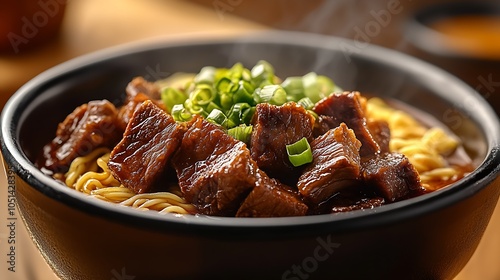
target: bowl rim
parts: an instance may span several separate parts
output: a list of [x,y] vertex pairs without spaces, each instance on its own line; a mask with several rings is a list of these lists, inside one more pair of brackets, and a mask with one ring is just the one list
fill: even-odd
[[444,42],[446,37],[443,33],[433,29],[428,24],[438,19],[446,18],[451,16],[460,15],[491,15],[500,16],[500,4],[496,2],[485,2],[458,1],[452,2],[438,3],[426,6],[414,12],[408,17],[403,26],[404,36],[412,45],[421,50],[440,56],[449,58],[462,59],[468,61],[481,61],[486,62],[491,61],[496,62],[500,61],[499,57],[486,57],[470,55],[449,49]]
[[[500,169],[500,125],[498,119],[489,104],[475,91],[463,82],[445,71],[411,56],[375,45],[365,45],[361,51],[348,39],[330,36],[292,31],[267,31],[243,36],[237,35],[221,38],[182,38],[178,40],[170,38],[160,38],[124,44],[98,51],[75,58],[44,71],[21,87],[7,102],[2,112],[0,133],[2,154],[10,169],[37,191],[50,198],[77,210],[128,225],[159,230],[174,230],[188,234],[217,234],[221,231],[237,233],[241,236],[256,237],[273,233],[296,235],[305,234],[316,235],[320,232],[339,232],[381,226],[396,223],[444,208],[467,198],[480,191],[498,176]],[[469,175],[448,187],[425,195],[371,209],[344,213],[301,217],[261,218],[243,218],[185,215],[163,215],[149,211],[142,211],[95,199],[89,199],[86,195],[64,186],[43,173],[32,164],[22,152],[17,137],[16,127],[22,116],[24,109],[37,94],[37,89],[51,81],[77,70],[104,61],[151,50],[190,45],[229,44],[235,43],[255,43],[292,45],[319,48],[335,51],[349,51],[351,55],[361,56],[378,62],[396,67],[403,67],[411,73],[430,80],[430,84],[437,89],[445,83],[455,96],[467,97],[467,101],[472,101],[482,109],[474,111],[461,107],[460,111],[464,112],[480,124],[487,141],[488,151],[482,163]]]

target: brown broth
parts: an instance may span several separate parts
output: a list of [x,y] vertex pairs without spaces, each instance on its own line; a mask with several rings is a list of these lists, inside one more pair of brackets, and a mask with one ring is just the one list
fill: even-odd
[[472,57],[492,59],[500,59],[500,15],[496,16],[492,15],[461,15],[437,20],[429,24],[431,28],[443,34],[445,39],[443,42],[448,49],[452,52],[461,54]]

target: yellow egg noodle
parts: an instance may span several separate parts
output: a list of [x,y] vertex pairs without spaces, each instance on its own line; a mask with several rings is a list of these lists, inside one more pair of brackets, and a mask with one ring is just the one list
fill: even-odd
[[85,156],[76,158],[72,163],[66,175],[65,185],[99,199],[143,210],[155,210],[161,213],[172,213],[183,214],[192,213],[196,210],[193,205],[186,202],[178,193],[170,192],[161,192],[140,194],[136,194],[119,183],[112,175],[107,166],[110,154],[110,150],[106,148],[100,148]]
[[460,176],[460,171],[453,167],[449,166],[445,158],[456,150],[460,142],[446,133],[443,129],[436,127],[428,128],[424,126],[409,114],[390,106],[379,98],[370,98],[367,103],[366,113],[367,117],[377,120],[383,120],[387,122],[390,129],[391,135],[389,147],[392,152],[398,152],[404,154],[409,160],[420,174],[421,181],[425,188],[429,190],[434,190],[429,183],[435,181],[449,180],[456,176]]
[[[391,107],[380,98],[370,98],[366,105],[366,114],[368,118],[376,120],[383,120],[387,122],[391,131],[390,150],[394,152],[399,152],[407,156],[419,173],[423,185],[427,188],[431,188],[430,182],[438,180],[448,180],[461,173],[447,164],[445,157],[454,151],[460,143],[440,128],[426,128],[409,114]],[[106,148],[100,148],[85,156],[77,158],[73,161],[68,171],[65,175],[65,181],[66,185],[78,191],[99,199],[142,210],[153,210],[163,213],[175,213],[180,214],[193,213],[197,210],[193,205],[186,202],[178,191],[136,194],[119,183],[112,175],[107,166],[110,150]]]

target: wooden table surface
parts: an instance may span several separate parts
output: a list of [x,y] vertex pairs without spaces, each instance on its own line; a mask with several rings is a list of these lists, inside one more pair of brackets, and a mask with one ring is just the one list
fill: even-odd
[[[16,54],[0,54],[0,106],[24,83],[46,69],[77,56],[97,50],[124,43],[141,40],[149,40],[161,37],[178,38],[223,36],[248,32],[257,32],[269,29],[269,27],[239,17],[232,13],[238,6],[225,6],[223,10],[219,5],[201,6],[186,1],[166,0],[108,0],[104,1],[92,0],[73,0],[68,2],[65,17],[60,35],[49,43],[31,50],[21,51]],[[41,279],[46,280],[57,279],[29,239],[25,228],[21,227],[16,228],[17,259],[16,272],[9,272],[6,268],[5,256],[8,249],[6,243],[7,229],[1,226],[0,234],[0,279]],[[491,280],[500,279],[500,205],[496,210],[478,249],[468,264],[455,280],[470,280],[474,279]],[[4,173],[0,174],[1,201],[6,201],[6,181]],[[0,210],[0,218],[7,216],[3,206]],[[221,1],[228,4],[237,4],[242,1]]]

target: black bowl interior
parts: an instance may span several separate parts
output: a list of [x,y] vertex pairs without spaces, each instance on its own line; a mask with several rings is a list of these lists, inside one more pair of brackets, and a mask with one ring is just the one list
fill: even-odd
[[[486,162],[498,162],[498,154],[492,153],[498,146],[498,123],[488,105],[469,88],[457,79],[440,70],[405,55],[372,46],[360,49],[347,40],[310,34],[271,32],[257,35],[211,41],[203,40],[183,42],[172,40],[135,44],[103,51],[67,62],[42,74],[20,89],[7,105],[2,118],[2,150],[7,162],[38,190],[54,198],[91,212],[129,219],[135,218],[156,223],[177,219],[115,207],[104,202],[86,200],[85,196],[71,190],[67,190],[34,168],[33,164],[43,145],[53,138],[57,124],[79,105],[95,99],[107,99],[118,105],[124,96],[126,84],[135,76],[143,76],[150,80],[160,79],[176,72],[197,72],[204,66],[229,67],[239,61],[249,68],[262,58],[275,66],[277,75],[282,77],[305,74],[310,71],[329,76],[344,90],[358,90],[364,93],[401,101],[425,112],[460,136],[468,153],[477,165]],[[279,222],[273,221],[272,225],[308,224],[320,222],[342,221],[357,218],[368,223],[381,222],[368,216],[383,216],[392,221],[406,215],[417,215],[470,195],[475,191],[460,194],[460,190],[474,184],[474,177],[440,191],[405,201],[384,206],[376,210],[329,217],[315,217],[306,219],[288,218]],[[221,219],[204,219],[187,217],[188,224],[194,223],[233,226],[268,226],[266,219],[234,222]],[[345,222],[345,227],[360,226],[362,223]],[[399,215],[386,214],[399,208]]]

